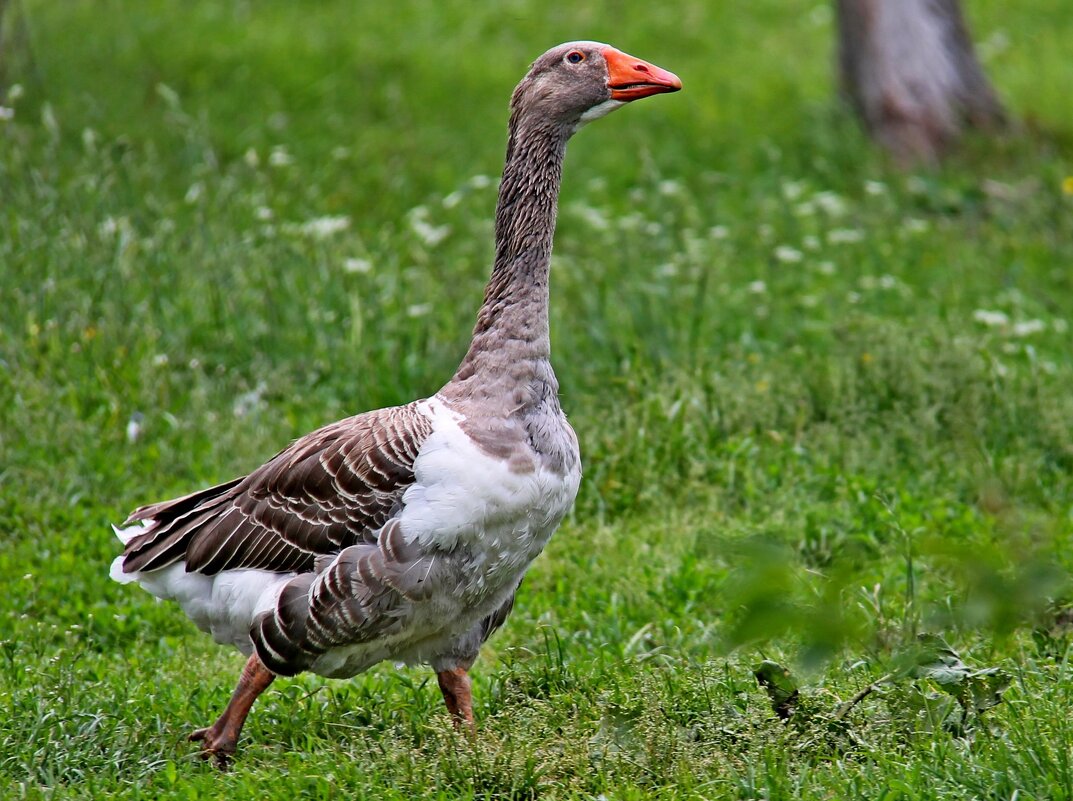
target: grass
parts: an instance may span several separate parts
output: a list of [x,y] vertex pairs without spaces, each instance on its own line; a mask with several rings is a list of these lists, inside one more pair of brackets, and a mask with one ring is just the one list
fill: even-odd
[[[1073,798],[1067,615],[1073,511],[1073,367],[1068,359],[1073,306],[1073,198],[1061,190],[1073,167],[1066,75],[1073,21],[1060,0],[967,4],[988,71],[1021,125],[1000,140],[971,140],[940,172],[894,173],[832,99],[828,6],[788,0],[743,4],[683,3],[673,12],[607,1],[554,9],[525,0],[479,9],[457,2],[403,2],[390,12],[348,3],[22,2],[6,8],[0,79],[15,118],[0,124],[0,792],[2,798],[334,798],[342,791],[377,798]],[[198,633],[176,609],[106,579],[118,545],[107,527],[135,506],[248,471],[289,439],[342,415],[433,393],[461,357],[491,257],[491,225],[509,89],[545,46],[581,36],[607,40],[681,74],[687,90],[625,110],[581,133],[569,152],[553,270],[553,338],[564,403],[581,440],[586,472],[577,507],[528,576],[514,615],[474,668],[480,733],[472,743],[453,734],[427,671],[383,667],[344,683],[305,676],[280,682],[254,709],[235,771],[222,776],[198,761],[182,737],[222,709],[242,662]],[[895,670],[920,631],[941,633],[971,667],[1000,666],[1012,679],[1001,704],[974,719],[954,720],[935,680],[906,677],[877,688],[836,721],[837,705]],[[784,724],[751,674],[762,657],[789,664],[802,687],[797,712]]]

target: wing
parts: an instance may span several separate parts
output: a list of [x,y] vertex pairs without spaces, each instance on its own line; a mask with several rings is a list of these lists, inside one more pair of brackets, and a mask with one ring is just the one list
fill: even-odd
[[341,420],[301,438],[248,476],[173,500],[138,508],[127,522],[143,521],[146,529],[129,540],[124,553],[123,572],[152,571],[185,559],[187,570],[212,575],[228,569],[255,568],[283,572],[312,570],[317,557],[334,555],[353,545],[375,542],[375,532],[397,513],[403,493],[414,481],[413,465],[422,444],[432,431],[432,422],[414,404],[384,409]]
[[293,675],[309,668],[318,656],[333,648],[367,642],[404,631],[415,603],[426,600],[453,575],[449,562],[407,543],[397,517],[382,528],[376,540],[347,547],[315,573],[300,574],[284,585],[274,610],[262,613],[253,623],[250,634],[255,649],[266,666],[279,675]]
[[[386,523],[375,540],[348,547],[315,573],[297,575],[284,586],[275,608],[260,615],[251,626],[251,640],[263,663],[274,673],[289,676],[310,668],[319,656],[335,647],[355,645],[402,632],[415,603],[426,600],[437,590],[458,582],[459,577],[448,561],[408,543],[397,518]],[[514,604],[516,587],[498,609],[463,634],[432,660],[434,669],[472,665],[483,642],[504,623]]]

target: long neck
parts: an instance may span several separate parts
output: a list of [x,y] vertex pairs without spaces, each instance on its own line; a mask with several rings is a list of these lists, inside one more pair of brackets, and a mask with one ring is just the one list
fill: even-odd
[[469,349],[451,383],[468,385],[468,394],[493,394],[511,392],[513,388],[536,381],[554,385],[555,381],[549,362],[550,346],[548,313],[550,260],[565,147],[570,132],[557,127],[529,121],[515,113],[511,120],[506,162],[499,191],[495,228],[496,246],[494,266],[477,319]]

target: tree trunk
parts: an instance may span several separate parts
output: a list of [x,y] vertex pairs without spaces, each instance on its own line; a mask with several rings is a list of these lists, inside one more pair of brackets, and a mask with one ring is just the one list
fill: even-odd
[[957,0],[836,0],[839,32],[839,61],[842,89],[872,137],[903,166],[918,162],[933,163],[959,138],[965,125],[986,128],[997,127],[1005,123],[1004,111],[975,56],[974,50]]

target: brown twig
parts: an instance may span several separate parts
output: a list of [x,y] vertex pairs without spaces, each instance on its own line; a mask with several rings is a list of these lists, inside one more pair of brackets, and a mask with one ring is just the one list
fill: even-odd
[[834,716],[834,721],[840,721],[844,719],[853,707],[878,688],[880,684],[890,680],[894,674],[887,674],[868,685],[856,693],[852,698],[840,705]]

